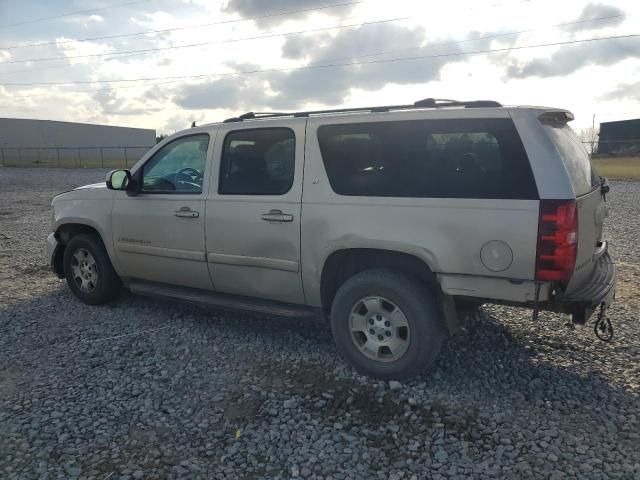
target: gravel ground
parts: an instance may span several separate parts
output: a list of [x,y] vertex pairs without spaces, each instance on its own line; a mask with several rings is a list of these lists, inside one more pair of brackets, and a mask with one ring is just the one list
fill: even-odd
[[49,273],[43,247],[49,224],[49,202],[54,193],[103,178],[103,170],[0,169],[0,478],[90,478],[94,479],[229,478],[419,479],[470,478],[640,478],[640,336],[638,284],[640,277],[640,182],[611,182],[608,234],[619,269],[618,301],[611,314],[617,333],[613,342],[605,344],[594,337],[591,325],[570,331],[559,316],[543,313],[538,324],[532,324],[529,311],[504,307],[485,307],[467,331],[449,340],[431,374],[403,384],[379,382],[357,375],[339,359],[327,331],[303,321],[271,319],[251,314],[233,314],[125,295],[116,304],[100,307],[84,306],[74,299],[64,283]]

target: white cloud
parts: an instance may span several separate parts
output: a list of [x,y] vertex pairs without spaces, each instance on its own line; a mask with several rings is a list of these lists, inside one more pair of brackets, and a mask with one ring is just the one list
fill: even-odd
[[72,16],[64,18],[68,22],[78,24],[88,28],[92,24],[99,23],[103,23],[105,19],[103,16],[96,14],[90,14],[92,15]]
[[585,6],[580,15],[575,22],[582,22],[562,27],[568,31],[574,32],[599,29],[618,25],[624,21],[623,17],[624,11],[618,7],[610,5],[589,3]]
[[640,42],[638,38],[621,38],[604,41],[589,42],[566,46],[547,57],[539,58],[521,63],[517,62],[509,66],[507,73],[510,77],[521,78],[534,76],[541,77],[550,77],[566,75],[578,70],[588,65],[596,65],[607,66],[615,64],[627,58],[640,58]]

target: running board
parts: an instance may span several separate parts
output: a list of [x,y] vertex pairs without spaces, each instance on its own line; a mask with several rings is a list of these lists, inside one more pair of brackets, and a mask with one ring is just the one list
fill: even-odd
[[321,309],[299,305],[223,293],[171,285],[135,280],[131,280],[128,285],[132,293],[154,298],[173,299],[189,303],[215,307],[223,309],[249,311],[282,317],[310,317],[318,315]]

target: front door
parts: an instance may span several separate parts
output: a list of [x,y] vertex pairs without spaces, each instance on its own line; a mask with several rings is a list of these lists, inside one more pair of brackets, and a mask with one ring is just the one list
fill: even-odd
[[124,192],[118,192],[114,202],[112,218],[113,228],[113,240],[118,261],[125,276],[129,277],[204,289],[212,289],[211,282],[205,258],[205,199],[208,186],[207,157],[209,145],[213,144],[208,133],[199,133],[180,137],[166,144],[153,155],[141,166],[142,172],[133,172],[142,182],[141,192],[135,196],[129,196]]
[[269,120],[269,127],[256,126],[257,121],[246,124],[224,124],[219,131],[214,156],[211,191],[207,200],[206,217],[207,257],[213,282],[217,291],[295,303],[304,303],[301,275],[300,252],[300,226],[305,119],[288,119],[278,123]]

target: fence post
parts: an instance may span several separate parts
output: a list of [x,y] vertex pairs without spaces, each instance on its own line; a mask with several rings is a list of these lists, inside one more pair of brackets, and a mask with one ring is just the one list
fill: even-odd
[[124,147],[125,161],[125,165],[124,165],[126,169],[128,166],[128,160],[127,151],[127,147]]

